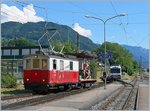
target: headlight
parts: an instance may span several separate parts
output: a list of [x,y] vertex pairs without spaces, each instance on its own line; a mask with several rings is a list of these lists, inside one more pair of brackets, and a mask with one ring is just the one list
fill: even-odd
[[29,78],[27,78],[27,81],[29,81]]

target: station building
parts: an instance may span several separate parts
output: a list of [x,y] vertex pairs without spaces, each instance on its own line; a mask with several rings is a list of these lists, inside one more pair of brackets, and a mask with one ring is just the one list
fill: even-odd
[[[27,55],[34,54],[37,52],[41,51],[40,46],[28,46],[26,47],[1,47],[1,71],[2,73],[6,72],[11,74],[17,77],[17,82],[23,82],[23,57]],[[93,54],[89,51],[83,51],[81,50],[77,53],[73,53],[75,54],[69,53],[67,54],[75,56],[79,59],[86,60],[84,61],[88,60],[95,59],[97,58],[97,55]],[[48,46],[42,46],[43,50],[48,50]],[[99,80],[99,77],[98,78]]]
[[[18,82],[22,82],[23,76],[23,57],[26,55],[34,54],[37,52],[35,51],[40,51],[40,47],[38,46],[30,46],[26,47],[1,47],[1,73],[2,73],[6,72],[11,74],[17,77]],[[46,51],[48,48],[48,46],[43,46],[43,47]]]

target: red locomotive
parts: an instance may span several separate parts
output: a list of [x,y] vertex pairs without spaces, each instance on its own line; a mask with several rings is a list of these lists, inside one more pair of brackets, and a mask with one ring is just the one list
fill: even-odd
[[35,54],[29,55],[24,57],[24,85],[25,89],[34,90],[32,91],[37,91],[41,90],[42,91],[48,91],[48,89],[58,88],[61,86],[62,88],[62,86],[67,89],[68,87],[69,89],[72,88],[73,86],[80,87],[88,87],[92,85],[92,83],[96,82],[96,80],[95,79],[91,79],[90,74],[90,68],[88,63],[85,63],[85,60],[81,59],[76,58],[78,57],[72,56],[66,55],[66,56],[59,54],[50,54],[38,53],[40,54]]
[[[29,90],[40,91],[38,90],[44,91],[48,91],[48,89],[58,88],[63,86],[66,89],[70,89],[74,86],[79,87],[87,87],[91,86],[92,83],[96,82],[96,80],[90,78],[90,68],[88,64],[86,62],[85,57],[78,57],[75,55],[73,56],[69,55],[65,55],[61,53],[64,47],[58,52],[54,51],[54,48],[51,43],[53,38],[55,38],[54,35],[58,34],[58,36],[60,36],[59,32],[55,29],[46,29],[46,31],[41,38],[39,38],[38,42],[42,53],[29,55],[24,57],[24,85],[25,89],[31,89]],[[48,51],[43,48],[41,44],[41,42],[45,36],[47,40],[49,45],[49,49]],[[49,31],[54,31],[54,33],[50,38],[49,36]],[[83,54],[80,55],[83,56]],[[46,35],[47,33],[47,37]]]

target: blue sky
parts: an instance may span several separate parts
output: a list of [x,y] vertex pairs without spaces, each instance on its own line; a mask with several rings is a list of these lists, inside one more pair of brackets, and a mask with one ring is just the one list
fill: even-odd
[[[70,26],[71,27],[78,31],[83,35],[87,36],[88,37],[96,43],[103,43],[104,39],[103,30],[103,23],[100,21],[90,18],[86,18],[83,16],[88,15],[89,15],[100,18],[104,20],[111,17],[122,13],[126,14],[126,16],[122,17],[118,17],[111,20],[106,24],[106,40],[112,42],[116,42],[120,44],[124,44],[134,46],[140,46],[144,48],[149,48],[149,29],[149,23],[148,19],[149,11],[148,13],[149,7],[148,0],[146,3],[146,0],[142,2],[138,1],[126,2],[118,2],[111,0],[105,2],[100,1],[92,2],[88,1],[82,2],[65,1],[61,2],[48,1],[36,2],[23,1],[22,3],[17,2],[13,2],[13,1],[1,2],[9,7],[4,8],[4,12],[5,11],[10,11],[5,9],[11,7],[11,6],[15,6],[21,11],[30,4],[33,4],[33,10],[30,10],[26,11],[26,15],[28,15],[33,14],[28,11],[35,11],[34,16],[30,17],[29,18],[31,21],[32,17],[37,20],[44,20]],[[19,19],[16,17],[23,13],[18,13],[14,11],[12,10],[13,15],[8,15],[14,17],[13,19]],[[5,12],[5,18],[9,13]],[[43,9],[44,6],[45,9]]]

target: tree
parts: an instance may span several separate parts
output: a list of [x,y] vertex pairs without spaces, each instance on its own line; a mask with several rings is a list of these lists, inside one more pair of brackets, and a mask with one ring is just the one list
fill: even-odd
[[4,38],[2,38],[1,41],[1,46],[4,47],[8,46],[8,43],[6,39]]
[[60,52],[63,46],[64,46],[63,53],[70,53],[76,51],[76,49],[74,45],[71,41],[68,41],[63,44],[61,41],[57,40],[54,41],[56,42],[53,42],[52,46],[54,46],[54,50],[59,52],[59,50]]
[[96,79],[97,67],[98,69],[97,61],[94,59],[90,61],[90,65],[91,77],[95,79]]
[[77,49],[71,41],[66,41],[68,42],[65,42],[64,52],[67,53],[75,52],[76,50]]
[[11,47],[17,47],[30,46],[34,46],[36,44],[26,39],[21,37],[22,38],[14,38],[8,41],[8,46]]
[[54,50],[60,52],[63,46],[63,45],[60,40],[55,40],[52,44],[52,45],[54,48]]
[[[107,53],[109,53],[113,56],[112,57],[109,61],[111,66],[112,65],[117,64],[117,65],[121,65],[123,67],[127,69],[127,73],[131,75],[132,73],[133,75],[134,69],[135,68],[137,68],[137,63],[133,60],[132,55],[131,53],[120,45],[116,43],[114,43],[106,42],[107,49]],[[94,52],[98,53],[97,54],[101,52],[102,53],[104,53],[104,44],[101,45],[101,46],[95,49],[94,48]],[[103,61],[104,63],[104,60]]]
[[135,72],[137,72],[139,68],[139,65],[138,64],[134,59],[133,63],[133,67]]

